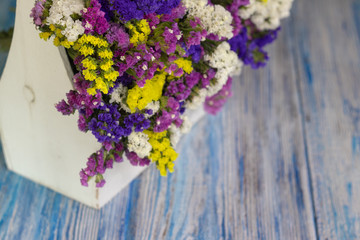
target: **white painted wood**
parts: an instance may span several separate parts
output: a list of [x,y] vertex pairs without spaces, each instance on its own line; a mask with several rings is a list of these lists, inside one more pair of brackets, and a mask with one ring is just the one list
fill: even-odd
[[[79,180],[79,170],[86,165],[86,160],[89,155],[100,148],[99,144],[91,134],[84,134],[77,129],[77,116],[64,117],[56,111],[54,104],[61,100],[72,86],[64,63],[59,50],[49,42],[45,42],[39,38],[38,34],[29,16],[30,11],[33,5],[33,1],[25,0],[17,0],[17,6],[14,36],[9,55],[0,84],[0,130],[7,167],[11,170],[23,176],[63,194],[80,202],[95,208],[100,208],[114,196],[146,168],[140,167],[133,167],[126,161],[120,164],[114,164],[114,169],[108,171],[105,176],[108,183],[101,189],[96,189],[94,183],[90,184],[88,188],[82,187]],[[204,115],[203,110],[191,114],[190,118],[196,121]]]

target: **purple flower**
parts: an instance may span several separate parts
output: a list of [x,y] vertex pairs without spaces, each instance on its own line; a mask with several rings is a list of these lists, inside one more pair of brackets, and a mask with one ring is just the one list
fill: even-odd
[[164,95],[167,96],[177,98],[175,99],[179,101],[184,100],[188,98],[191,92],[191,88],[188,87],[184,84],[183,79],[178,79],[180,80],[174,81],[174,80],[170,82]]
[[109,168],[112,169],[113,167],[113,160],[112,159],[108,159],[110,160],[106,161],[106,168],[109,169]]
[[123,28],[118,25],[114,24],[112,24],[107,34],[106,33],[106,37],[109,43],[112,44],[115,42],[117,42],[117,46],[120,48],[127,48],[129,45],[130,44],[129,39],[129,35],[127,34]]
[[148,14],[143,18],[147,19],[147,20],[149,24],[150,28],[156,27],[160,22],[160,19],[159,19],[157,14],[153,13],[149,14]]
[[99,188],[103,187],[105,185],[106,181],[104,179],[100,180],[100,181],[96,183],[96,187]]
[[161,114],[156,120],[156,124],[153,128],[154,132],[162,132],[168,129],[173,122],[177,127],[180,127],[183,121],[180,117],[180,110],[181,112],[180,104],[175,98],[169,97],[168,100],[167,106],[166,106],[168,110],[167,112],[164,108],[161,112]]
[[[74,75],[73,80],[75,89],[79,91],[79,93],[85,95],[87,94],[87,90],[90,86],[91,84],[90,82],[85,80],[80,73],[78,73]],[[83,59],[79,59],[81,63],[81,61]],[[80,64],[79,62],[78,66]],[[75,64],[75,61],[74,62]]]
[[186,11],[186,7],[181,4],[177,7],[172,9],[171,13],[162,15],[161,20],[163,22],[174,22],[175,19],[180,19],[184,17]]
[[115,143],[115,145],[114,154],[113,152],[115,162],[123,162],[123,158],[122,157],[124,149],[123,145],[121,144],[123,143],[118,142],[120,143]]
[[107,141],[106,140],[103,144],[103,145],[107,152],[108,151],[109,151],[113,149],[112,143]]
[[179,42],[178,36],[181,36],[181,33],[176,22],[172,25],[172,28],[170,29],[167,27],[165,27],[163,34],[164,40],[166,44],[166,53],[169,55],[175,52],[177,45],[178,40]]
[[96,169],[96,173],[97,172],[100,174],[104,174],[105,173],[105,169],[103,165],[99,165]]
[[134,80],[134,78],[129,75],[126,72],[124,75],[119,78],[120,83],[127,87],[129,87],[133,84]]
[[109,148],[108,144],[119,141],[122,137],[129,136],[133,130],[133,127],[137,133],[149,128],[151,123],[149,119],[146,119],[144,115],[140,113],[135,113],[124,117],[122,122],[120,118],[122,116],[118,109],[118,105],[114,104],[106,104],[102,103],[97,109],[97,114],[93,116],[89,123],[88,127],[92,132],[99,142],[103,143],[106,148]]
[[114,153],[114,158],[115,162],[119,163],[122,162],[123,162],[123,158],[121,157],[122,156],[116,153]]
[[205,111],[213,115],[214,115],[219,111],[220,111],[223,106],[226,102],[228,98],[232,96],[231,88],[232,84],[232,79],[230,76],[227,82],[219,92],[213,96],[209,97],[207,97],[205,102],[204,107]]
[[169,14],[173,8],[176,8],[179,4],[181,0],[165,0],[167,1],[161,0],[110,0],[111,5],[110,9],[118,13],[120,20],[127,22],[133,19],[137,19],[140,20],[144,18],[144,15],[155,13],[158,15],[165,14]]
[[193,62],[198,63],[200,60],[202,56],[203,50],[201,46],[202,45],[192,45],[187,51],[187,55],[192,57]]
[[88,182],[87,178],[85,179],[81,178],[80,181],[82,186],[88,187]]
[[202,74],[194,71],[191,74],[187,75],[185,80],[187,85],[188,86],[190,87],[188,88],[193,88],[199,81],[200,80],[202,75],[200,75]]
[[216,73],[216,71],[214,69],[210,68],[207,73],[208,74],[203,75],[201,78],[201,84],[202,88],[205,88],[209,86],[210,85],[210,81],[215,77]]
[[95,32],[99,34],[100,35],[104,34],[109,28],[110,26],[105,17],[105,12],[101,11],[101,4],[96,0],[91,0],[90,5],[91,6],[86,9],[86,11],[82,11],[82,16],[84,19],[82,22],[82,24],[85,29],[85,33],[87,34],[91,34]]
[[74,113],[75,109],[65,102],[65,100],[61,100],[58,104],[55,105],[56,109],[64,115],[70,115]]
[[81,115],[79,115],[78,126],[81,131],[87,131],[86,121],[92,114],[94,109],[98,107],[101,101],[101,94],[99,93],[94,96],[89,95],[86,90],[88,85],[87,85],[86,81],[82,78],[80,74],[76,74],[74,77],[74,85],[76,90],[71,90],[66,94],[67,98],[67,103],[64,99],[56,105],[57,110],[65,115],[69,115],[74,113],[77,109]]
[[233,22],[232,24],[234,28],[233,31],[234,36],[238,35],[240,32],[243,26],[242,25],[242,20],[239,15],[239,8],[242,6],[248,5],[250,3],[249,0],[233,0],[233,1],[228,7],[227,5],[227,10],[231,13],[233,18]]
[[85,117],[81,114],[79,116],[78,123],[78,127],[80,131],[86,132],[87,130],[87,126]]
[[92,155],[92,156],[88,158],[87,166],[90,171],[94,171],[96,168],[97,162],[96,164],[96,159],[94,155]]
[[127,150],[126,155],[126,156],[130,163],[134,166],[146,166],[150,164],[150,160],[147,158],[141,158],[134,152],[128,152]]
[[200,45],[202,39],[206,37],[207,35],[207,31],[205,30],[201,30],[203,31],[192,31],[191,30],[190,35],[186,40],[186,45],[188,48],[192,46],[190,45]]
[[47,1],[45,0],[38,0],[35,2],[35,6],[32,8],[30,16],[31,18],[32,16],[34,24],[38,26],[42,26],[42,17],[44,8],[43,4]]
[[280,28],[273,30],[261,32],[257,32],[257,35],[251,36],[248,33],[247,28],[244,27],[239,34],[228,41],[231,47],[231,50],[235,51],[240,59],[247,65],[251,65],[255,69],[265,66],[266,62],[269,58],[267,52],[263,48],[267,45],[271,43],[277,38],[277,34]]
[[110,10],[110,4],[108,0],[98,0],[101,5],[101,12],[102,10],[105,14],[105,17],[109,23],[112,20],[110,19],[114,17],[114,13]]

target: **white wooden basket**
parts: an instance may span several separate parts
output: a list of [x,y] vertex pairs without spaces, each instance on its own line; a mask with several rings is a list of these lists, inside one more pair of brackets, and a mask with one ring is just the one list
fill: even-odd
[[[114,164],[114,169],[109,169],[105,175],[107,182],[103,188],[97,189],[93,183],[87,188],[80,185],[79,176],[80,169],[86,166],[87,157],[93,152],[99,149],[100,145],[91,134],[84,134],[77,129],[77,116],[65,117],[55,110],[54,104],[65,97],[65,93],[69,91],[72,87],[69,77],[72,73],[68,71],[69,64],[61,55],[61,51],[50,43],[40,39],[29,15],[34,2],[30,0],[18,0],[17,5],[15,26],[13,39],[6,65],[0,83],[0,131],[7,167],[14,172],[87,205],[99,209],[142,172],[145,168],[132,166],[126,161],[120,164]],[[201,110],[197,112],[188,113],[190,119],[194,122],[198,121],[205,113]]]

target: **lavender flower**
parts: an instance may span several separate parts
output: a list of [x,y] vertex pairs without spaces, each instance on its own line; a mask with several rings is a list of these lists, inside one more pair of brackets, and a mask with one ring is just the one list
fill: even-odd
[[44,8],[43,4],[47,1],[45,0],[37,0],[34,7],[32,8],[30,16],[31,18],[32,16],[34,24],[38,26],[42,26],[42,17]]
[[85,19],[82,21],[82,25],[85,29],[85,33],[88,34],[92,34],[95,32],[100,35],[104,34],[108,30],[110,26],[105,17],[105,12],[101,11],[101,4],[96,0],[91,0],[90,5],[91,6],[86,9],[86,11],[82,11],[82,17]]
[[230,76],[227,82],[219,92],[213,96],[209,97],[207,97],[205,102],[204,107],[205,111],[213,115],[217,114],[221,109],[226,102],[228,98],[232,96],[231,88],[232,84],[232,79]]
[[120,48],[127,48],[129,45],[129,36],[125,31],[123,28],[116,24],[112,24],[109,30],[106,35],[106,37],[109,43],[112,44],[115,42],[117,42],[117,46]]
[[[109,169],[113,168],[113,162],[122,162],[122,156],[124,152],[123,149],[123,145],[120,143],[114,143],[116,144],[111,144],[111,148],[104,146],[98,151],[89,157],[87,163],[87,167],[81,170],[79,174],[80,176],[80,181],[83,186],[88,186],[88,181],[93,177],[95,177],[96,187],[103,187],[106,182],[103,177],[103,173],[104,174],[108,168]],[[109,143],[104,143],[107,144]]]
[[180,127],[183,121],[180,117],[180,103],[174,98],[170,97],[168,100],[167,105],[167,111],[163,109],[160,116],[157,118],[155,127],[153,128],[154,132],[162,132],[168,129],[173,122],[177,127]]
[[126,156],[130,163],[134,166],[146,166],[150,164],[150,160],[147,158],[141,158],[134,152],[126,152]]
[[233,28],[233,32],[234,36],[235,36],[240,33],[241,30],[243,26],[242,25],[242,20],[239,15],[239,9],[241,6],[245,6],[249,4],[251,2],[248,0],[233,0],[233,1],[228,7],[227,5],[227,10],[232,14],[233,20],[233,24],[232,22]]
[[170,82],[164,95],[166,96],[173,97],[178,101],[181,101],[187,99],[191,93],[191,88],[187,87],[184,83],[183,79],[179,79],[179,80]]

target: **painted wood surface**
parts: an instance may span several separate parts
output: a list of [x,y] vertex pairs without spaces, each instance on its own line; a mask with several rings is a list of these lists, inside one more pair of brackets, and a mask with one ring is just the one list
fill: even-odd
[[307,155],[311,177],[313,192],[315,214],[318,233],[320,239],[360,239],[360,4],[360,0],[347,1],[329,0],[325,1],[315,0],[308,4],[303,4],[298,1],[291,21],[292,28],[287,32],[291,43],[296,64],[299,90],[303,108],[302,114],[305,140],[307,144]]
[[218,116],[210,116],[198,123],[182,141],[174,174],[166,178],[161,178],[153,166],[148,169],[100,211],[88,208],[14,174],[6,170],[3,160],[0,160],[0,239],[286,239],[360,239],[360,66],[360,0],[300,0],[295,2],[291,18],[283,22],[283,29],[277,42],[269,48],[271,60],[267,67],[259,71],[246,69],[240,78],[234,80],[234,96]]

